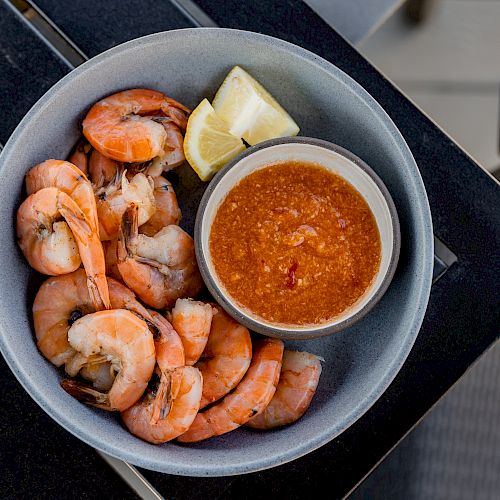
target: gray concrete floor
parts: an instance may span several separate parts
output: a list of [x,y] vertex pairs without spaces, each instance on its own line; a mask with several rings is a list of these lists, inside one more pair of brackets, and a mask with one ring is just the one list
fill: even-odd
[[394,82],[483,166],[490,171],[500,168],[499,135],[500,44],[500,0],[434,0],[434,6],[428,18],[422,25],[412,26],[406,20],[401,9],[394,15],[375,33],[361,42],[358,47],[363,54]]

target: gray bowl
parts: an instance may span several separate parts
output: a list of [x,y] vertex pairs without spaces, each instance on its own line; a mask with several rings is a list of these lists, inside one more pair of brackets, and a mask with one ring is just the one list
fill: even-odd
[[[70,73],[45,94],[20,123],[5,147],[0,159],[0,216],[7,226],[0,250],[0,346],[7,363],[28,393],[46,412],[66,429],[89,444],[111,455],[149,469],[182,475],[215,476],[246,473],[282,464],[318,448],[345,430],[371,407],[395,377],[413,345],[423,319],[430,291],[433,259],[433,243],[431,217],[423,183],[409,149],[392,121],[372,97],[339,69],[306,50],[276,39],[257,34],[225,29],[188,29],[156,34],[132,41],[103,53]],[[143,442],[127,432],[115,416],[80,404],[60,388],[61,373],[42,357],[35,347],[31,318],[31,305],[41,278],[29,268],[16,244],[14,223],[16,211],[23,197],[24,174],[33,165],[48,158],[65,158],[78,137],[80,121],[91,104],[106,95],[119,90],[138,86],[156,88],[193,107],[205,96],[211,98],[229,70],[237,64],[251,72],[287,109],[301,127],[301,134],[331,141],[351,151],[370,165],[390,191],[399,215],[402,241],[399,264],[390,287],[375,308],[354,326],[336,335],[300,343],[288,342],[288,347],[311,351],[325,358],[321,380],[311,407],[304,417],[294,425],[268,433],[259,433],[244,428],[196,445],[180,445],[173,443],[156,446]],[[205,187],[187,166],[176,173],[175,186],[183,211],[185,228],[192,230],[196,208]]]
[[[242,152],[217,173],[204,194],[198,209],[195,226],[196,256],[204,282],[212,295],[223,308],[238,321],[250,329],[265,335],[287,340],[308,340],[339,332],[353,325],[364,317],[380,300],[390,284],[396,269],[400,248],[400,233],[398,215],[393,201],[389,192],[379,177],[365,162],[342,147],[321,139],[305,137],[286,137],[269,140],[258,144]],[[244,178],[265,166],[290,159],[313,162],[342,177],[350,183],[364,199],[370,208],[378,226],[381,246],[381,260],[379,269],[370,285],[355,303],[333,319],[316,325],[281,325],[269,322],[238,304],[227,291],[217,275],[212,261],[209,242],[211,226],[216,215],[218,208],[232,188]]]

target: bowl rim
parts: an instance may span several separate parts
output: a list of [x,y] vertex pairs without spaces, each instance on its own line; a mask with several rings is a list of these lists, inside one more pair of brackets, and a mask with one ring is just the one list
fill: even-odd
[[[396,207],[388,189],[381,179],[371,167],[352,152],[334,143],[321,139],[303,136],[296,136],[271,139],[252,146],[240,153],[223,167],[214,177],[205,191],[199,205],[195,221],[194,237],[196,255],[200,271],[207,288],[222,308],[231,316],[249,329],[268,336],[289,340],[307,340],[330,335],[341,331],[353,325],[367,315],[381,299],[387,290],[395,273],[399,257],[401,244],[400,225]],[[390,259],[386,272],[378,286],[374,290],[370,299],[354,314],[347,313],[346,317],[336,324],[326,324],[321,327],[315,326],[293,329],[286,329],[286,325],[277,328],[264,320],[260,321],[245,313],[243,309],[236,306],[228,299],[228,294],[218,284],[208,265],[203,243],[204,239],[204,234],[203,230],[206,218],[206,209],[218,184],[244,159],[255,154],[256,152],[276,146],[294,144],[311,145],[332,151],[344,157],[368,175],[369,180],[378,188],[386,203],[391,220],[391,226],[393,239]],[[244,177],[232,183],[223,197],[240,181],[263,166],[259,164]],[[206,232],[207,238],[210,233],[210,227]]]
[[[430,207],[422,178],[411,151],[399,129],[381,105],[362,85],[331,62],[302,47],[278,38],[250,31],[227,28],[186,28],[155,33],[124,42],[95,56],[66,75],[41,96],[15,128],[0,154],[0,176],[5,164],[10,160],[27,125],[48,106],[48,102],[63,89],[90,69],[105,64],[123,52],[153,45],[166,39],[182,40],[186,36],[237,37],[243,43],[258,43],[267,48],[271,47],[279,51],[290,53],[339,81],[371,109],[394,142],[394,147],[410,170],[409,182],[417,198],[418,209],[416,214],[421,241],[419,247],[419,258],[422,268],[417,279],[419,283],[415,290],[415,303],[412,311],[408,316],[405,338],[401,343],[393,361],[378,382],[363,399],[352,410],[341,425],[334,424],[327,430],[304,442],[299,441],[284,450],[277,450],[271,455],[221,468],[217,463],[200,465],[183,461],[167,461],[132,453],[125,446],[110,440],[100,439],[73,419],[64,408],[57,407],[44,391],[37,378],[32,376],[29,369],[18,357],[14,343],[10,342],[4,334],[11,326],[5,320],[10,317],[8,311],[0,315],[0,349],[8,366],[27,393],[47,414],[66,430],[89,445],[116,458],[139,466],[166,473],[190,476],[228,476],[253,472],[284,464],[312,452],[338,436],[352,425],[373,406],[395,378],[414,344],[423,321],[431,290],[434,244]],[[30,329],[26,320],[26,331]]]

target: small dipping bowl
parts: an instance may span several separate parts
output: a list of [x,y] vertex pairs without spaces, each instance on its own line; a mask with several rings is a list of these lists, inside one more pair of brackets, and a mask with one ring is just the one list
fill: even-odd
[[[389,285],[395,272],[400,250],[400,233],[399,222],[395,206],[387,189],[381,180],[368,165],[352,153],[337,145],[320,139],[300,137],[269,140],[247,149],[226,165],[214,178],[205,192],[198,210],[195,227],[195,240],[196,254],[202,276],[207,287],[215,299],[234,319],[252,330],[271,337],[296,340],[309,339],[332,334],[340,331],[352,325],[368,313],[382,297]],[[379,269],[371,283],[360,298],[340,314],[326,322],[310,325],[283,325],[269,322],[238,304],[225,289],[214,268],[210,252],[209,240],[212,223],[217,213],[218,208],[232,188],[251,173],[274,164],[288,161],[295,161],[311,163],[320,166],[344,179],[352,185],[367,203],[377,223],[381,244],[381,259]]]

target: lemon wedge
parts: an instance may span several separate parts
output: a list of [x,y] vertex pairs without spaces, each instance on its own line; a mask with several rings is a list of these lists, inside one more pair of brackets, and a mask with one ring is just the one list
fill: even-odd
[[242,138],[251,145],[273,138],[297,135],[300,129],[290,116],[261,84],[239,66],[235,66],[228,74],[218,91],[213,101],[213,107],[218,116],[225,121],[231,134]]
[[196,172],[202,181],[207,181],[225,164],[245,148],[243,141],[230,133],[226,124],[215,112],[208,100],[204,99],[191,114],[188,121],[184,142],[184,150],[187,161]]

